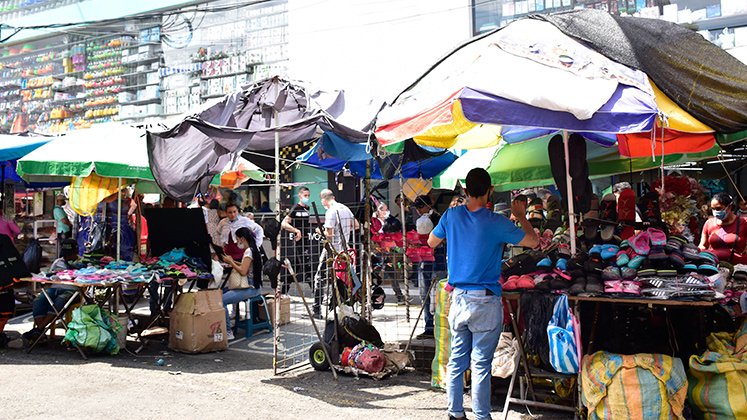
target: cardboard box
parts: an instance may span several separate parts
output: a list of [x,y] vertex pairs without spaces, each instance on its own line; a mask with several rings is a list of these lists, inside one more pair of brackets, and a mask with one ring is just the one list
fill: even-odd
[[[279,325],[284,325],[290,323],[290,304],[291,300],[289,296],[283,294],[280,298],[280,310]],[[275,326],[275,301],[274,297],[267,295],[266,298],[270,315],[272,325]],[[262,321],[266,319],[265,312],[261,307],[259,313],[259,317]]]
[[188,353],[202,353],[227,350],[227,342],[225,316],[225,310],[222,303],[222,290],[203,290],[193,293],[185,293],[180,296],[170,315],[169,342],[169,348],[173,350]]

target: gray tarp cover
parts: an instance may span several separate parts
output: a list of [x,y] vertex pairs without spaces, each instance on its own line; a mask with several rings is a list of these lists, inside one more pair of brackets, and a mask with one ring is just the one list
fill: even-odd
[[162,191],[171,197],[180,201],[190,201],[198,192],[206,192],[210,181],[243,150],[257,151],[274,149],[276,131],[280,134],[280,148],[318,137],[322,131],[331,131],[352,142],[366,142],[369,134],[338,124],[334,119],[344,111],[344,96],[342,91],[333,92],[311,91],[300,83],[276,78],[270,78],[256,83],[241,91],[233,93],[189,116],[174,126],[162,131],[148,131],[148,149],[151,167],[155,179]]
[[747,129],[747,66],[719,47],[706,40],[699,34],[680,25],[657,19],[615,16],[601,11],[587,9],[549,15],[535,15],[531,18],[547,20],[566,34],[582,41],[600,53],[622,64],[639,69],[646,73],[667,96],[697,119],[713,128],[717,132],[730,133]]

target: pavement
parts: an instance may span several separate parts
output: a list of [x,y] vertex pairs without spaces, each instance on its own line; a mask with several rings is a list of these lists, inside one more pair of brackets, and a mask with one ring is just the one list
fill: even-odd
[[[344,375],[335,380],[330,372],[315,372],[308,365],[297,367],[308,356],[308,344],[317,340],[312,324],[300,299],[296,297],[291,305],[292,322],[281,327],[278,367],[283,374],[273,375],[273,335],[260,333],[248,339],[242,336],[230,343],[228,351],[195,355],[176,353],[167,348],[166,336],[155,338],[138,354],[131,353],[139,345],[129,336],[128,349],[115,356],[93,356],[84,361],[74,348],[62,346],[57,339],[38,346],[28,355],[19,339],[10,344],[13,348],[0,349],[0,370],[3,380],[0,419],[72,418],[147,419],[179,418],[183,419],[200,418],[220,419],[228,418],[319,419],[339,418],[420,419],[446,418],[446,394],[430,388],[430,373],[426,370],[406,372],[382,380]],[[409,322],[406,307],[392,303],[374,314],[374,323],[388,342],[408,339],[420,306],[411,306]],[[508,419],[538,418],[549,419],[571,418],[568,414],[530,411],[524,407],[513,406]],[[31,328],[31,316],[25,315],[13,319],[5,329],[13,338]],[[502,404],[502,397],[494,401],[496,410]],[[427,347],[429,343],[415,342],[415,347]],[[469,408],[470,399],[467,395],[464,401]],[[144,310],[142,302],[135,312]],[[499,409],[492,416],[499,419]],[[65,333],[58,329],[58,338]],[[156,363],[163,358],[163,367]]]

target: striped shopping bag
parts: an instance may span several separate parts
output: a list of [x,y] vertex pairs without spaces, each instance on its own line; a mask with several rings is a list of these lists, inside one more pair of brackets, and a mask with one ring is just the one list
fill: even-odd
[[548,325],[547,330],[550,351],[549,352],[549,358],[552,366],[558,373],[573,374],[578,373],[579,367],[579,357],[573,318],[566,295],[561,295],[556,301],[554,308],[552,317]]

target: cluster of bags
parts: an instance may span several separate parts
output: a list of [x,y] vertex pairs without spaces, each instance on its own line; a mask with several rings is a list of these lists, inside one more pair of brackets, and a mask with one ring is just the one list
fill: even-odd
[[341,366],[348,366],[362,370],[368,373],[377,373],[383,371],[386,364],[386,357],[382,351],[371,343],[362,342],[352,348],[348,347],[344,348],[341,358]]

